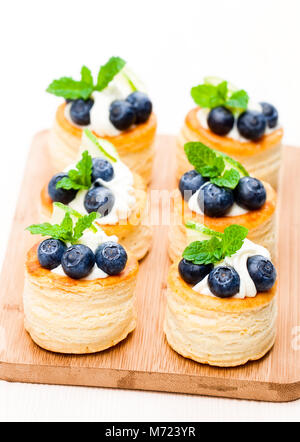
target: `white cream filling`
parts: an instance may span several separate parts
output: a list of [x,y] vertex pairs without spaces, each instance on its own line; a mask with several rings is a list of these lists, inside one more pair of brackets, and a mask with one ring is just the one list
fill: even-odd
[[[132,173],[126,165],[119,160],[115,163],[111,163],[114,169],[114,178],[108,182],[101,179],[98,180],[99,183],[111,190],[115,198],[114,206],[109,214],[96,220],[98,224],[109,225],[115,225],[120,222],[127,222],[129,216],[131,215],[133,207],[136,203],[136,199],[134,193],[134,181]],[[88,190],[80,190],[77,194],[74,200],[68,206],[82,214],[87,214],[84,205],[84,200]],[[64,170],[67,172],[74,167],[74,166]]]
[[[239,132],[237,126],[237,118],[235,118],[234,126],[232,130],[224,137],[226,138],[230,138],[240,142],[250,142],[246,138],[242,137]],[[207,121],[208,115],[210,111],[210,109],[206,109],[202,108],[197,112],[197,118],[202,127],[206,129],[209,129]],[[262,112],[262,107],[259,103],[251,102],[250,102],[248,106],[248,110],[255,110],[259,112]],[[265,132],[265,136],[273,132],[279,128],[280,128],[280,124],[278,123],[276,127],[272,128],[267,127]]]
[[[190,210],[198,214],[203,215],[204,215],[198,203],[198,196],[200,191],[203,186],[207,185],[207,183],[205,183],[199,190],[192,195],[188,202],[188,206]],[[235,202],[234,203],[230,210],[225,216],[225,217],[232,216],[239,216],[247,213],[249,211],[241,207]]]
[[[236,295],[231,298],[236,299],[243,299],[247,297],[252,298],[257,295],[257,291],[254,283],[252,279],[249,274],[247,267],[247,261],[249,257],[256,255],[261,255],[270,260],[270,254],[267,249],[261,246],[254,243],[247,239],[245,239],[242,248],[230,257],[226,257],[222,262],[218,263],[215,267],[224,265],[233,267],[236,270],[240,277],[240,290]],[[208,283],[208,275],[203,280],[193,287],[193,290],[204,295],[215,297],[215,296],[210,290]]]
[[[94,91],[91,98],[95,101],[90,112],[90,119],[91,121],[89,125],[84,127],[93,131],[100,136],[118,136],[121,132],[113,126],[109,118],[109,111],[111,103],[115,100],[125,100],[133,91],[132,87],[126,77],[133,78],[133,82],[138,89],[139,90],[145,92],[145,88],[141,82],[131,73],[126,66],[109,84],[102,92]],[[71,124],[76,125],[71,119],[70,114],[71,103],[68,103],[65,108],[65,116]]]

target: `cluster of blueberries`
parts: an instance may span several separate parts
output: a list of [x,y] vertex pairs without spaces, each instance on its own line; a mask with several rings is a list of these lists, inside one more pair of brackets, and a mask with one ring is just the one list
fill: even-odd
[[195,170],[187,171],[182,177],[179,184],[179,188],[183,198],[188,201],[192,195],[199,190],[197,201],[202,213],[211,217],[220,217],[224,216],[228,213],[235,202],[241,207],[247,210],[259,210],[265,203],[267,195],[265,188],[261,181],[255,178],[247,176],[240,179],[237,187],[233,190],[224,187],[220,187],[214,184],[209,182],[209,179],[204,177]]
[[[212,264],[202,265],[197,265],[185,259],[182,259],[179,264],[179,272],[182,278],[186,283],[194,285],[198,284],[203,279],[208,275],[208,285],[212,293],[219,298],[228,298],[238,294],[240,287],[240,278],[238,273],[233,267],[227,266],[218,266],[214,267]],[[247,265],[248,272],[254,283],[258,293],[268,291],[274,286],[277,275],[274,265],[267,259],[260,255],[255,255],[248,258]]]
[[[276,127],[278,123],[278,111],[274,106],[265,102],[261,102],[262,112],[251,110],[244,111],[238,118],[237,123],[237,128],[241,136],[252,141],[257,141],[264,135],[267,127],[271,128],[271,129]],[[210,130],[216,134],[222,136],[226,135],[233,129],[235,120],[233,113],[228,108],[220,106],[212,109],[210,112],[207,120]]]
[[74,245],[68,248],[63,241],[55,239],[47,239],[38,246],[38,259],[41,266],[46,269],[53,270],[61,264],[66,275],[73,279],[81,279],[87,277],[92,271],[95,265],[110,276],[114,276],[120,274],[124,269],[128,259],[126,251],[120,244],[113,242],[106,242],[100,245],[94,254],[90,248],[81,244]]
[[[146,94],[138,91],[132,93],[124,100],[116,100],[111,103],[109,111],[109,118],[114,127],[122,131],[129,129],[134,124],[138,124],[145,123],[150,117],[152,110],[152,103]],[[86,126],[90,124],[90,112],[94,104],[94,100],[90,98],[87,100],[80,99],[74,100],[67,100],[68,102],[72,102],[70,109],[70,117],[75,124],[82,126]]]
[[[101,184],[100,179],[107,182],[111,181],[114,177],[114,168],[110,162],[101,158],[93,158],[92,177],[92,187],[87,193],[84,200],[84,207],[88,213],[97,212],[103,217],[108,215],[111,211],[115,202],[115,198],[113,192],[109,189]],[[66,205],[74,200],[78,191],[73,189],[68,189],[56,188],[58,182],[69,175],[63,173],[55,174],[50,181],[48,187],[48,193],[53,202],[59,202]]]

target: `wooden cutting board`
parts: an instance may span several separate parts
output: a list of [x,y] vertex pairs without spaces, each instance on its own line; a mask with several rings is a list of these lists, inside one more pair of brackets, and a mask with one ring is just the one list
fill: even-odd
[[[71,356],[54,354],[43,350],[33,343],[23,326],[22,292],[23,288],[23,269],[26,251],[36,239],[23,230],[26,226],[39,220],[38,213],[39,192],[46,181],[53,174],[47,154],[47,141],[48,131],[43,131],[36,136],[31,148],[15,216],[0,283],[0,378],[8,381],[19,382],[110,387],[124,389],[152,390],[270,401],[290,401],[300,398],[300,200],[299,196],[300,182],[300,149],[288,147],[284,149],[282,181],[280,191],[279,224],[279,271],[280,279],[278,339],[274,348],[263,360],[233,369],[220,369],[198,364],[180,356],[167,345],[163,332],[166,280],[169,263],[167,252],[167,226],[155,226],[152,250],[141,266],[137,290],[139,316],[137,328],[124,342],[105,352],[87,356]],[[159,136],[157,140],[157,151],[152,189],[165,189],[172,190],[175,186],[175,138],[171,136]],[[163,205],[156,205],[153,209],[157,214]]]

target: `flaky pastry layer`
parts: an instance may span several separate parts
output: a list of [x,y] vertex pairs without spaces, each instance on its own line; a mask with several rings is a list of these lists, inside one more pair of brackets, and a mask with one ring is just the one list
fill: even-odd
[[183,356],[204,364],[222,367],[232,367],[244,364],[251,360],[257,360],[263,357],[274,345],[276,334],[277,307],[276,302],[276,285],[270,292],[258,294],[255,298],[235,299],[223,299],[202,295],[192,290],[192,288],[182,280],[178,272],[176,264],[171,267],[168,280],[167,305],[164,330],[169,344],[174,350]]
[[98,352],[113,346],[125,338],[136,327],[136,299],[135,290],[138,272],[138,262],[130,255],[126,268],[120,275],[104,279],[86,280],[74,280],[66,276],[61,276],[41,267],[37,258],[37,245],[28,252],[25,273],[25,284],[23,296],[25,319],[25,327],[35,342],[44,349],[60,353],[81,354]]

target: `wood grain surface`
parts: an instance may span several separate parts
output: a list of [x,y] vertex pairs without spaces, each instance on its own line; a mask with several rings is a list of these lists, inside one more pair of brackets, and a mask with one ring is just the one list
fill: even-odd
[[[30,234],[24,232],[25,227],[38,220],[39,191],[52,173],[47,153],[47,141],[48,131],[43,131],[36,136],[31,148],[11,233],[10,241],[1,276],[0,315],[0,378],[14,382],[20,382],[109,387],[124,389],[152,390],[279,402],[290,401],[300,398],[300,304],[299,300],[300,264],[300,201],[297,192],[300,186],[300,150],[288,146],[284,150],[282,182],[280,189],[279,225],[279,268],[280,280],[278,337],[274,348],[263,360],[233,369],[220,369],[201,365],[180,356],[167,345],[163,332],[166,279],[169,263],[167,255],[167,236],[168,226],[155,225],[152,250],[141,266],[137,290],[139,316],[137,328],[126,341],[107,351],[90,356],[71,356],[54,354],[43,350],[33,343],[23,326],[23,312],[22,299],[25,253],[35,240]],[[157,151],[152,188],[172,190],[175,186],[175,138],[170,136],[159,136],[157,140]],[[154,218],[162,210],[163,203],[158,203],[152,207]]]

